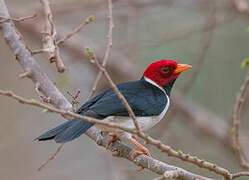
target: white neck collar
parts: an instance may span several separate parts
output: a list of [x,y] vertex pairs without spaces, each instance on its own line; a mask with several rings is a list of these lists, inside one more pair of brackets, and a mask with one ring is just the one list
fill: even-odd
[[160,86],[155,82],[152,80],[144,76],[145,81],[157,87],[161,90],[166,94],[166,91]]

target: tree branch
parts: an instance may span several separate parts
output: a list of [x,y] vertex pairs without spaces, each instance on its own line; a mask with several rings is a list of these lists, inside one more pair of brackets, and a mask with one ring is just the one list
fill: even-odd
[[62,38],[56,42],[57,45],[61,45],[62,44],[66,41],[68,40],[83,29],[85,26],[94,20],[94,16],[89,16],[86,20],[71,32],[67,34]]
[[240,91],[237,96],[236,102],[234,106],[234,110],[232,118],[233,120],[233,131],[234,129],[233,136],[233,147],[236,155],[239,160],[241,167],[242,167],[247,170],[249,170],[249,164],[242,153],[242,149],[241,149],[239,133],[241,116],[240,114],[244,104],[245,94],[246,96],[246,91],[249,85],[249,73],[248,73],[243,84],[240,89]]
[[248,4],[246,0],[232,0],[234,6],[236,10],[240,13],[247,15],[249,15],[249,8]]
[[45,32],[43,32],[43,49],[47,52],[50,63],[51,63],[55,62],[58,72],[64,72],[65,68],[65,67],[59,53],[59,48],[56,43],[56,36],[57,38],[55,26],[53,22],[53,17],[52,12],[50,6],[49,0],[40,0],[42,5],[43,5],[43,9],[45,17]]
[[[61,109],[71,110],[71,105],[66,99],[59,91],[54,85],[53,83],[44,72],[43,73],[40,67],[36,62],[36,61],[32,56],[30,52],[24,43],[23,39],[21,35],[15,27],[15,26],[12,22],[8,21],[0,24],[2,28],[2,30],[3,36],[9,46],[14,54],[15,59],[19,62],[25,72],[29,72],[29,76],[31,80],[32,80],[34,84],[39,83],[40,85],[40,89],[45,96],[48,97],[53,97],[52,101],[51,103],[57,107]],[[4,17],[5,18],[10,18],[7,8],[3,0],[1,0],[0,7],[0,16]]]
[[2,23],[8,21],[12,21],[19,22],[26,21],[27,20],[36,18],[38,16],[35,14],[32,15],[23,17],[15,18],[8,18],[0,17],[0,23]]

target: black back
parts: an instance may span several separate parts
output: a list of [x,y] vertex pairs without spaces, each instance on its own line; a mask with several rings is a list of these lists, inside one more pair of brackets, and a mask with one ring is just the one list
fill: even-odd
[[[146,116],[150,116],[159,115],[164,109],[167,103],[167,98],[162,90],[148,82],[143,78],[138,81],[123,83],[117,86],[120,91],[126,99],[128,103],[137,117]],[[84,115],[88,111],[94,112],[96,113],[95,117],[99,117],[99,120],[109,116],[129,116],[129,115],[125,107],[121,101],[115,93],[113,89],[108,89],[108,90],[96,96],[84,104],[77,112]],[[171,88],[165,89],[170,93]]]

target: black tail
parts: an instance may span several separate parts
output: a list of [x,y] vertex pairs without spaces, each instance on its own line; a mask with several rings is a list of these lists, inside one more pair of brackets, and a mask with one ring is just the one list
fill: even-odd
[[36,140],[41,141],[51,140],[53,139],[58,143],[65,143],[74,139],[78,137],[88,130],[88,129],[95,124],[87,122],[86,121],[73,119],[74,120],[70,120],[48,131],[36,138]]

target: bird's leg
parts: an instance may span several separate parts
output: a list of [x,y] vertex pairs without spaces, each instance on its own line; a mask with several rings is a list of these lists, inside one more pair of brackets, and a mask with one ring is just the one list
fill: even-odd
[[148,156],[151,156],[149,150],[133,138],[131,137],[129,137],[128,140],[130,140],[133,144],[139,148],[139,150],[134,150],[136,151],[132,152],[131,157],[132,161],[137,155],[144,154]]
[[113,133],[109,133],[109,136],[113,137],[107,142],[107,143],[105,147],[106,149],[107,150],[112,142],[114,142],[118,140],[120,140],[118,135]]

